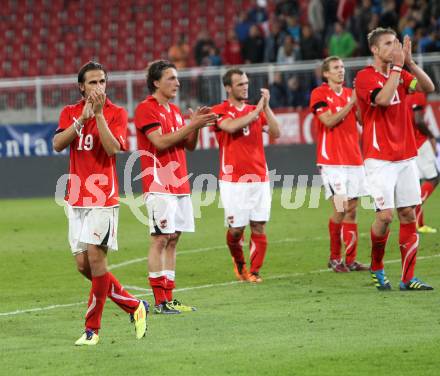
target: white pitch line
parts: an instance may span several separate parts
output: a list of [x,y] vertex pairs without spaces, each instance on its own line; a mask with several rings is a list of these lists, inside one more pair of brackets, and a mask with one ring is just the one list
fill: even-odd
[[[5,316],[10,316],[29,313],[52,310],[53,309],[77,306],[87,304],[86,300],[81,302],[48,306],[44,307],[27,309],[0,313],[0,317]],[[241,281],[230,281],[216,284],[210,284],[176,289],[173,291],[180,292],[191,291],[201,289],[220,287],[244,283]],[[314,273],[313,274],[332,271],[330,269],[320,269],[315,271],[305,272],[301,272],[265,277],[265,280],[270,280],[292,278]],[[143,291],[143,294],[135,294],[136,297],[140,297],[150,295],[152,295],[151,290],[136,286],[124,286],[128,289]],[[421,256],[417,257],[417,260],[426,260],[440,257],[440,254],[436,254],[429,256]],[[400,263],[401,259],[397,259],[393,260],[384,261],[385,264]]]
[[[210,251],[220,249],[225,249],[227,248],[226,244],[224,245],[211,247],[207,247],[190,250],[177,251],[176,255],[182,255],[198,253]],[[314,237],[309,239],[301,238],[288,238],[276,240],[271,241],[270,244],[288,243],[289,242],[293,243],[295,242],[308,241],[308,240],[312,241],[325,240],[327,237]],[[117,264],[113,264],[109,265],[108,270],[112,270],[130,265],[141,262],[144,262],[148,260],[148,256],[125,261]],[[359,234],[360,238],[365,234]]]

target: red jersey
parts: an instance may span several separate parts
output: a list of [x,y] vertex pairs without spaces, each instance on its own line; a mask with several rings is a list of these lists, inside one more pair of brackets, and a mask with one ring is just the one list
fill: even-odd
[[141,155],[142,180],[143,190],[144,193],[160,193],[176,195],[186,195],[190,194],[189,176],[188,177],[184,141],[167,149],[159,152],[154,145],[149,141],[147,135],[153,131],[160,130],[161,134],[165,134],[173,132],[185,126],[183,117],[178,107],[169,102],[169,109],[162,105],[152,96],[148,96],[145,100],[138,105],[135,112],[135,125],[137,130],[138,150],[145,155]]
[[[231,182],[262,182],[269,181],[268,171],[266,162],[262,136],[263,128],[267,123],[266,117],[264,113],[260,113],[257,119],[244,128],[239,130],[232,134],[222,131],[218,127],[216,134],[220,152],[220,165],[219,180]],[[219,115],[219,124],[226,119],[235,119],[246,115],[254,110],[256,106],[245,104],[239,110],[227,100],[211,108],[213,112]]]
[[[65,199],[69,205],[76,207],[111,207],[119,205],[118,181],[116,169],[115,156],[109,157],[106,152],[101,142],[95,118],[92,118],[85,122],[80,136],[75,138],[70,145],[69,181],[67,187],[67,193]],[[110,131],[120,144],[122,150],[127,150],[127,113],[123,108],[115,105],[107,98],[102,112],[103,113]],[[86,101],[82,100],[76,104],[64,107],[60,115],[59,123],[56,133],[60,132],[71,126],[75,119],[80,117]]]
[[363,123],[362,146],[364,159],[372,158],[381,160],[396,161],[406,160],[415,157],[417,153],[412,123],[408,111],[406,102],[410,84],[416,78],[403,69],[400,76],[400,82],[389,106],[379,106],[374,103],[374,99],[377,94],[383,87],[389,77],[379,72],[373,66],[369,66],[357,73],[355,81],[355,88],[361,113]]
[[350,100],[352,93],[352,89],[343,87],[341,93],[337,94],[327,83],[323,83],[320,87],[314,89],[311,94],[310,105],[310,110],[315,114],[317,126],[317,165],[324,165],[361,166],[363,163],[359,145],[359,133],[357,129],[356,118],[354,106],[344,119],[334,127],[330,128],[319,120],[319,115],[330,110],[332,114],[339,112],[342,108],[346,106]]
[[416,92],[408,96],[407,101],[408,108],[410,113],[410,118],[413,124],[416,144],[418,150],[427,139],[428,141],[428,136],[421,132],[416,124],[415,119],[415,111],[424,111],[427,104],[426,94],[422,92]]

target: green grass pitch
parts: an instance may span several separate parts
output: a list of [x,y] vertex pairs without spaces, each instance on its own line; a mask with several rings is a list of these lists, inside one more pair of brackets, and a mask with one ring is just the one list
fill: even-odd
[[[272,217],[268,227],[269,248],[262,275],[265,280],[260,286],[235,282],[230,257],[224,243],[223,211],[215,204],[202,208],[202,218],[196,221],[196,233],[182,235],[177,258],[177,297],[184,302],[198,307],[198,311],[170,317],[150,315],[148,335],[137,341],[127,316],[110,301],[106,303],[98,347],[78,348],[72,345],[82,332],[89,283],[76,272],[67,241],[67,222],[63,209],[55,204],[53,199],[7,200],[0,201],[0,334],[0,375],[148,375],[158,374],[187,375],[376,375],[423,376],[440,374],[440,318],[439,314],[440,266],[440,235],[422,235],[416,275],[436,288],[433,292],[398,292],[400,257],[397,243],[398,223],[394,221],[386,255],[386,270],[394,288],[392,292],[378,293],[370,281],[369,273],[334,274],[325,270],[328,254],[327,225],[330,206],[322,197],[318,208],[283,209],[280,204],[281,191],[275,190],[273,201]],[[124,204],[120,212],[119,239],[120,251],[108,255],[112,271],[128,290],[151,300],[146,282],[147,230]],[[359,260],[369,262],[369,228],[374,216],[373,211],[360,209],[359,214]],[[440,194],[437,190],[429,200],[425,212],[426,223],[440,228]]]

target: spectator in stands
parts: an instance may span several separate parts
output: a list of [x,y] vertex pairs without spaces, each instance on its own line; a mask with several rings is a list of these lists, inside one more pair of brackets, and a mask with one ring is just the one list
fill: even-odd
[[246,12],[242,11],[241,11],[238,16],[238,22],[236,23],[235,30],[237,37],[240,42],[240,43],[244,43],[249,36],[250,29],[252,25],[252,24],[248,19]]
[[209,55],[210,51],[210,47],[215,47],[215,45],[213,41],[205,30],[202,30],[199,34],[196,44],[194,48],[194,55],[196,63],[198,66],[202,65],[203,59],[207,57]]
[[243,50],[243,57],[246,64],[253,63],[261,63],[264,61],[265,41],[261,34],[261,33],[257,25],[251,25],[250,32],[249,36],[244,43]]
[[241,46],[235,31],[231,29],[227,35],[227,40],[223,52],[223,63],[226,65],[239,65],[245,63],[242,55]]
[[222,61],[219,50],[216,46],[209,46],[209,51],[208,56],[206,56],[203,60],[203,64],[201,65],[210,66],[220,66],[222,65]]
[[288,16],[286,19],[287,24],[287,28],[286,29],[288,34],[292,36],[296,42],[299,42],[301,38],[301,27],[296,16]]
[[270,101],[269,103],[271,108],[281,108],[287,106],[287,88],[284,82],[282,72],[275,72],[274,75],[272,85],[271,83],[269,87],[270,97]]
[[424,47],[424,51],[422,52],[428,52],[426,53],[433,52],[440,52],[440,30],[436,30],[432,29],[429,35],[429,41]]
[[282,30],[280,22],[276,19],[270,26],[270,35],[266,38],[266,42],[264,54],[264,62],[276,62],[279,47],[283,44],[284,38],[286,36],[286,32]]
[[297,43],[294,39],[290,34],[289,34],[285,36],[284,40],[283,45],[279,48],[277,58],[277,63],[281,63],[286,64],[292,63],[295,61],[299,60],[299,47]]
[[395,0],[386,0],[385,2],[383,11],[380,17],[379,24],[380,27],[386,28],[390,28],[394,30],[398,29],[398,23],[399,19],[396,8],[396,4]]
[[352,26],[353,34],[357,36],[358,40],[359,51],[361,56],[368,56],[370,53],[367,39],[367,35],[370,29],[370,24],[373,17],[372,0],[362,0],[361,4],[355,9],[355,13],[352,22]]
[[303,108],[308,106],[308,100],[306,92],[301,87],[297,76],[293,75],[288,79],[287,88],[287,105],[290,107],[299,108]]
[[186,35],[182,32],[178,41],[169,48],[168,55],[169,60],[175,65],[177,69],[185,68],[188,67],[188,63],[190,54],[190,48],[186,41]]
[[301,32],[300,51],[301,59],[305,60],[309,60],[320,59],[322,56],[322,49],[321,44],[317,37],[313,35],[311,27],[306,24],[302,26]]
[[267,20],[268,19],[268,15],[266,10],[267,4],[266,0],[254,0],[251,9],[248,11],[247,18],[252,24],[258,24],[263,22]]
[[323,33],[325,25],[324,14],[324,9],[323,5],[322,0],[311,0],[308,5],[308,21],[314,33],[320,35]]
[[329,55],[335,56],[339,56],[341,58],[345,58],[353,56],[357,45],[352,34],[344,29],[344,26],[340,22],[336,22],[334,26],[334,34],[330,37],[329,46]]
[[295,0],[282,0],[277,3],[275,10],[276,15],[279,17],[279,16],[283,16],[298,15],[299,5],[298,7],[298,2]]

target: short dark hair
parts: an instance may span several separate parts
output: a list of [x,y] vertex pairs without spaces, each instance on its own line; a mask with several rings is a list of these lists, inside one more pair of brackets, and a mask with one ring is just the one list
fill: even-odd
[[397,34],[394,30],[390,28],[386,28],[378,27],[370,32],[367,37],[368,43],[369,48],[370,48],[374,45],[376,45],[378,41],[381,36],[387,34],[391,34],[395,36],[397,36]]
[[157,89],[153,83],[161,79],[164,71],[170,68],[176,69],[176,65],[167,60],[157,60],[150,63],[147,69],[146,80],[147,78],[147,87],[152,95]]
[[[99,70],[104,72],[106,81],[107,81],[107,72],[103,66],[103,65],[95,61],[89,61],[81,67],[78,73],[78,83],[80,84],[84,84],[85,80],[85,75],[88,71]],[[84,95],[85,91],[80,88],[79,89],[80,93],[84,98]]]
[[228,86],[232,86],[232,76],[235,74],[242,76],[241,75],[245,74],[245,72],[237,68],[234,68],[230,69],[224,74],[222,78],[223,84],[225,87]]

